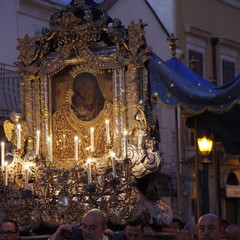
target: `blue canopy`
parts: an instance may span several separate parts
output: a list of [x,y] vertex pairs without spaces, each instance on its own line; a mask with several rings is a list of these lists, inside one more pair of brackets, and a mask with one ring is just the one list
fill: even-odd
[[185,66],[178,59],[173,58],[165,62],[152,52],[150,53],[151,57],[148,63],[151,96],[153,101],[158,102],[167,107],[173,107],[171,108],[181,107],[189,113],[189,116],[186,120],[187,127],[191,128],[195,128],[198,137],[202,137],[204,135],[213,135],[216,141],[221,141],[226,151],[231,154],[240,154],[240,130],[239,126],[240,118],[240,95],[240,76],[238,76],[224,86],[218,87],[203,78]]
[[162,60],[155,54],[151,52],[151,57],[148,63],[149,76],[152,99],[154,101],[160,102],[167,107],[176,107],[180,106],[191,113],[195,114],[203,112],[207,110],[216,113],[222,113],[231,109],[235,104],[240,102],[240,76],[239,76],[226,85],[218,87],[203,78],[185,66],[178,60],[174,58],[166,62]]

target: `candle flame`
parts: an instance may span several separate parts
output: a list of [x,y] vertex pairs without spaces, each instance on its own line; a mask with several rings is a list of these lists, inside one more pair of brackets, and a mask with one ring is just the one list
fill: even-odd
[[87,163],[91,163],[92,161],[91,157],[90,159],[89,157],[87,160]]
[[111,151],[110,154],[111,157],[115,157],[116,156],[115,152]]

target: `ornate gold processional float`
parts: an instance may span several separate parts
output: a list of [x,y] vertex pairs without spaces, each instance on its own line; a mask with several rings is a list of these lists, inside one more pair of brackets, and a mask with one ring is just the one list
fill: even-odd
[[156,122],[149,103],[148,72],[144,65],[148,59],[149,48],[144,39],[144,24],[140,21],[136,23],[132,22],[126,30],[119,19],[112,19],[96,5],[91,6],[80,0],[74,0],[62,10],[52,15],[50,21],[50,28],[43,28],[40,40],[27,35],[22,39],[18,39],[20,55],[17,64],[22,78],[20,86],[21,100],[21,114],[12,113],[10,120],[6,121],[4,125],[6,135],[12,147],[12,155],[5,152],[5,143],[1,143],[2,158],[0,210],[3,217],[15,219],[23,230],[35,229],[41,223],[51,227],[68,222],[79,225],[84,212],[92,208],[99,208],[106,212],[111,222],[117,224],[123,224],[127,219],[141,215],[145,221],[159,223],[171,223],[172,213],[171,208],[161,199],[154,202],[147,199],[138,189],[136,180],[160,169],[163,163],[156,146],[157,142],[153,135]]

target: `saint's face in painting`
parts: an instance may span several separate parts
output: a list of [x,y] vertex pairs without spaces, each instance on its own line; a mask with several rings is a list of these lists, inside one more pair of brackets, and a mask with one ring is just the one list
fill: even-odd
[[105,100],[104,99],[96,78],[93,74],[87,72],[83,72],[81,73],[75,77],[73,84],[73,88],[74,94],[72,98],[72,108],[76,116],[81,120],[85,121],[89,121],[95,118],[99,114],[101,110],[103,110]]

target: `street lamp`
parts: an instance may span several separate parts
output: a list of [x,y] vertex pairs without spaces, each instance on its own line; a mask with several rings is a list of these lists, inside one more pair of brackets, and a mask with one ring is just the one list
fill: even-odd
[[209,211],[209,188],[208,171],[208,167],[209,161],[208,156],[212,149],[213,143],[213,141],[212,140],[207,138],[208,137],[202,137],[204,138],[199,138],[197,139],[199,150],[203,156],[202,165],[203,163],[203,181],[204,187],[203,192],[204,210],[203,208],[204,213],[208,213]]
[[206,162],[209,163],[208,156],[208,155],[212,150],[213,142],[212,140],[207,138],[208,137],[202,137],[204,138],[199,138],[197,139],[198,143],[198,145],[199,149],[202,154],[204,158],[202,162]]

